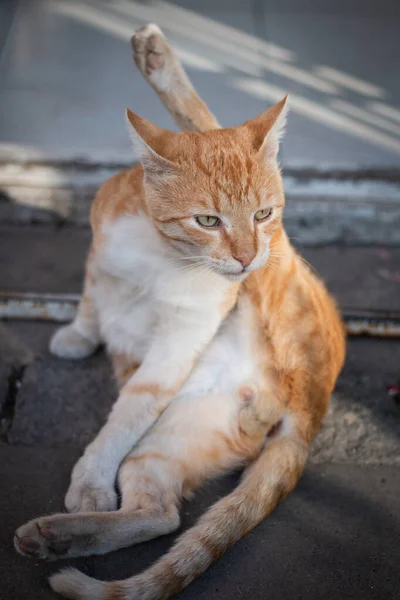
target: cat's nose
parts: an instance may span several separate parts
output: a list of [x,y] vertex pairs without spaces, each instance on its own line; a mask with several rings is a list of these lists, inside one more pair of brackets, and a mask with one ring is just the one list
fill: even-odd
[[256,253],[251,253],[247,254],[242,254],[238,256],[233,256],[233,258],[242,264],[243,269],[250,265],[251,261],[252,262],[256,255]]

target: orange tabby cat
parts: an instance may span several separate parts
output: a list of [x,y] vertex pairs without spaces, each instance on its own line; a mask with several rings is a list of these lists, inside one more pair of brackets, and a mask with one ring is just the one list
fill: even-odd
[[[149,24],[132,38],[137,65],[186,133],[168,132],[127,111],[133,137],[143,165],[116,175],[100,188],[92,209],[93,244],[88,261],[84,293],[75,322],[55,333],[50,349],[59,356],[77,359],[88,355],[104,340],[113,361],[121,392],[104,427],[75,466],[66,499],[67,513],[33,520],[17,530],[14,542],[19,553],[37,558],[54,558],[103,553],[174,531],[179,525],[179,503],[207,479],[239,465],[247,465],[238,488],[214,505],[154,566],[128,580],[102,583],[72,569],[51,577],[52,588],[69,598],[92,600],[162,600],[181,590],[273,510],[277,503],[293,489],[304,467],[311,442],[319,426],[344,358],[344,335],[336,307],[321,282],[291,247],[282,225],[284,193],[276,155],[286,114],[286,99],[239,127],[222,130],[199,98],[157,26]],[[116,478],[123,498],[117,511]]]

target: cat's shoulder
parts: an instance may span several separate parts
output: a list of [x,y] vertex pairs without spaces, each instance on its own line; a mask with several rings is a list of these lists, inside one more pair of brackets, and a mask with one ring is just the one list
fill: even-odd
[[145,201],[145,194],[143,184],[143,168],[139,164],[138,166],[123,170],[109,178],[99,189],[92,204],[91,213],[91,223],[94,236],[99,235],[103,225],[119,219],[124,215],[129,214],[133,215],[138,213],[143,209]]

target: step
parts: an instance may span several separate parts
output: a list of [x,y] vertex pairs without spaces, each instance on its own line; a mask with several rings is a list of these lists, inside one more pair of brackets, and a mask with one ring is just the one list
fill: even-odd
[[[71,293],[80,293],[83,276],[85,259],[89,248],[91,235],[88,227],[54,226],[4,226],[0,227],[0,291]],[[323,247],[308,247],[293,239],[294,243],[304,257],[320,275],[343,308],[371,309],[398,310],[400,302],[400,248],[390,247],[357,247],[334,245]]]
[[[309,169],[288,169],[284,178],[287,203],[285,211],[285,224],[289,235],[304,244],[317,246],[322,244],[339,243],[348,245],[381,244],[396,246],[400,244],[400,176],[397,170],[337,171]],[[45,164],[29,162],[0,162],[0,224],[63,223],[88,225],[90,206],[97,189],[108,177],[131,164],[117,163],[92,164],[81,162]]]

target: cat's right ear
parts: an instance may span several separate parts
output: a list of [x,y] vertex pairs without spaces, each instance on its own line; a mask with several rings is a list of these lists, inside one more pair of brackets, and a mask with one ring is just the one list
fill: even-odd
[[127,109],[126,114],[129,131],[131,137],[135,148],[147,176],[151,180],[169,177],[176,173],[176,167],[168,156],[168,146],[170,146],[171,138],[177,134],[163,129],[157,126]]

